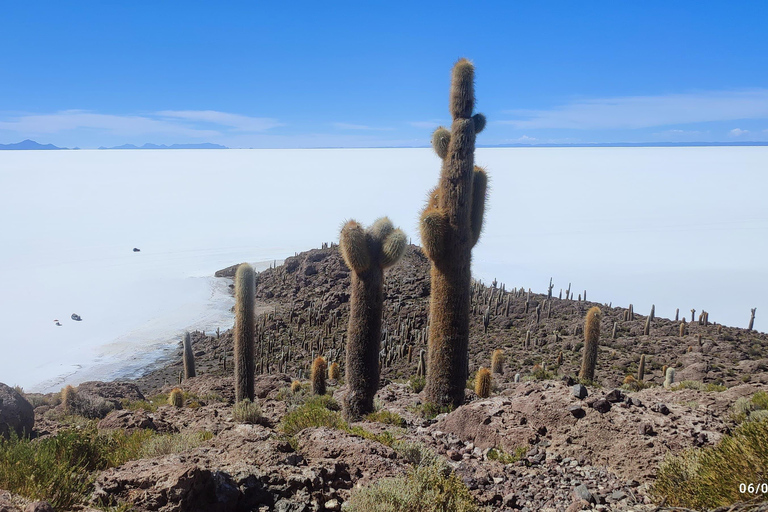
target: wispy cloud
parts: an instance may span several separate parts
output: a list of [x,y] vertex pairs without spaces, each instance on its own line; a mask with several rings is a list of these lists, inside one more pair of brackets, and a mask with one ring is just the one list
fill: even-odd
[[731,130],[730,129],[729,135],[733,137],[737,137],[748,134],[751,132],[748,130],[744,130],[739,128],[735,128]]
[[346,130],[373,131],[392,131],[394,128],[384,127],[374,127],[366,125],[355,124],[339,122],[335,122],[331,125],[337,129]]
[[209,110],[199,111],[189,111],[161,111],[156,113],[156,115],[167,118],[179,119],[196,122],[205,122],[233,128],[244,131],[253,132],[264,131],[276,127],[285,125],[274,118],[262,118]]
[[498,123],[511,125],[519,129],[537,129],[548,128],[571,129],[632,129],[701,122],[724,121],[747,119],[768,119],[768,89],[751,89],[736,91],[714,91],[697,93],[588,99],[558,106],[548,110],[514,110],[505,112],[514,115],[515,119],[498,121]]
[[19,115],[0,119],[0,130],[15,132],[23,137],[42,134],[52,134],[76,130],[98,130],[105,134],[127,136],[155,135],[160,134],[194,138],[212,138],[232,131],[245,132],[261,132],[282,125],[277,120],[268,118],[257,118],[215,111],[164,111],[150,114],[136,115],[118,115],[97,113],[83,110],[66,110],[53,113]]
[[429,121],[421,121],[409,122],[408,124],[414,127],[422,129],[429,129],[433,130],[442,125],[445,126],[450,125],[450,123],[442,120],[431,120]]

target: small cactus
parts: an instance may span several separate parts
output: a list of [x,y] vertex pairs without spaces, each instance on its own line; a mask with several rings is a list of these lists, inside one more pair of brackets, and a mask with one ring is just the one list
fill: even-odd
[[184,377],[185,380],[196,376],[195,368],[195,364],[194,353],[192,349],[191,342],[191,336],[189,332],[186,331],[183,344],[183,355]]
[[591,308],[587,313],[585,323],[585,340],[584,353],[579,378],[583,380],[591,381],[594,380],[594,376],[597,358],[599,338],[600,334],[600,323],[601,313],[599,308],[595,306]]
[[322,357],[318,355],[313,362],[311,369],[311,380],[312,394],[317,395],[324,395],[326,392],[326,377],[327,365],[326,360]]
[[486,398],[490,396],[491,388],[491,372],[485,368],[481,368],[478,372],[475,379],[475,393],[481,398]]
[[564,352],[560,351],[557,358],[556,363],[558,367],[562,365],[563,363],[563,353]]
[[168,397],[168,403],[175,407],[180,408],[184,406],[184,400],[183,391],[179,388],[173,388]]
[[645,323],[644,328],[643,334],[647,336],[648,335],[650,334],[651,316],[648,316]]
[[664,383],[664,387],[668,389],[674,384],[675,373],[675,369],[670,367],[666,369],[665,375],[666,375]]
[[515,383],[519,383],[521,379],[521,377],[520,373],[516,373],[514,376],[513,380]]
[[681,323],[680,322],[679,331],[679,335],[680,337],[684,337],[685,336],[686,328],[686,322],[684,317]]
[[69,413],[73,413],[77,408],[78,394],[74,387],[70,385],[66,385],[61,392],[61,398],[62,404],[65,410]]
[[645,354],[642,354],[640,358],[640,362],[639,363],[637,380],[642,382],[644,380],[645,372]]
[[495,349],[492,355],[491,363],[491,367],[492,373],[497,374],[503,374],[505,360],[503,352],[501,349]]
[[332,363],[331,363],[328,369],[328,375],[329,379],[334,380],[339,380],[340,376],[340,368],[338,364],[339,363],[334,362]]

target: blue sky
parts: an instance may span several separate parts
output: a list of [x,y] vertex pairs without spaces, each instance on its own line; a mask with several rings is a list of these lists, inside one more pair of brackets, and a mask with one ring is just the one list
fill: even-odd
[[29,138],[72,148],[122,144],[214,142],[233,147],[415,146],[427,144],[433,128],[448,121],[447,100],[450,67],[458,57],[465,56],[476,62],[478,107],[490,120],[479,144],[726,141],[768,141],[768,2],[651,1],[637,2],[220,2],[4,2],[0,21],[0,144]]

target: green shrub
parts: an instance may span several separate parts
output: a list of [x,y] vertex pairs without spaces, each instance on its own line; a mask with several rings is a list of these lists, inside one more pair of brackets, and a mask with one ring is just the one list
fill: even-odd
[[469,491],[459,477],[454,474],[444,462],[434,460],[430,463],[417,465],[404,476],[379,480],[369,487],[360,489],[353,493],[347,505],[347,512],[476,512],[481,510],[474,501]]
[[262,413],[259,404],[252,402],[247,398],[236,403],[233,409],[233,420],[239,423],[250,424],[256,424],[260,422],[262,418]]
[[434,419],[437,415],[445,413],[450,413],[455,409],[451,406],[437,406],[436,404],[428,403],[423,403],[416,406],[411,407],[410,410],[421,417],[427,419]]
[[724,436],[717,446],[700,449],[690,449],[677,456],[668,456],[658,470],[656,481],[651,490],[652,495],[659,500],[666,499],[667,505],[687,507],[695,509],[714,508],[757,498],[766,499],[768,494],[759,492],[740,494],[739,484],[760,484],[764,482],[768,467],[768,418],[759,419],[741,424],[730,436]]
[[736,400],[734,407],[734,419],[739,423],[745,421],[754,419],[761,415],[760,411],[768,410],[768,394],[764,391],[759,391],[750,397],[742,397]]
[[213,433],[206,431],[200,432],[186,432],[177,434],[155,435],[150,436],[142,445],[141,450],[141,458],[149,458],[166,455],[179,453],[196,448],[205,442],[213,438]]
[[[283,418],[280,425],[280,430],[291,437],[306,428],[315,427],[326,427],[343,430],[346,426],[338,410],[332,410],[328,408],[324,402],[326,397],[315,395],[312,400],[309,400],[304,404],[287,413]],[[338,406],[337,402],[333,401],[337,408]]]
[[414,375],[409,380],[409,384],[412,389],[415,393],[420,393],[424,388],[426,384],[426,380],[424,376]]
[[399,414],[395,413],[385,410],[379,410],[369,414],[364,418],[369,421],[381,423],[388,424],[403,428],[407,426],[406,422]]
[[671,387],[671,391],[676,391],[684,389],[692,389],[701,391],[714,392],[720,392],[728,390],[725,386],[712,383],[705,383],[697,381],[685,380],[676,385]]
[[490,460],[495,460],[505,464],[512,464],[519,461],[524,457],[528,450],[525,446],[516,447],[512,454],[508,454],[499,448],[492,448],[487,454],[487,458]]
[[434,452],[422,444],[408,441],[395,441],[392,446],[392,447],[399,456],[404,459],[413,466],[431,465],[438,459]]

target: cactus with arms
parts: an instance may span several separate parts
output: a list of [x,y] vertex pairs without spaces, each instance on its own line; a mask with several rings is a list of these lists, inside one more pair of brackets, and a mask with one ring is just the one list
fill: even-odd
[[484,129],[486,121],[482,114],[472,114],[474,107],[474,67],[467,59],[461,59],[454,65],[450,93],[450,110],[453,120],[450,132],[442,126],[435,131],[432,138],[432,146],[443,162],[438,186],[429,193],[427,204],[421,215],[420,227],[423,250],[431,261],[431,290],[426,395],[427,401],[442,406],[463,404],[468,370],[468,355],[471,265],[471,250],[478,241],[482,229],[486,198],[487,176],[484,169],[474,166],[475,135]]
[[374,397],[379,385],[379,358],[383,301],[383,271],[394,264],[402,257],[407,242],[405,234],[400,230],[393,227],[390,220],[385,217],[377,220],[366,230],[358,223],[352,220],[345,224],[340,234],[340,248],[345,262],[351,271],[350,315],[347,334],[346,377],[348,392],[344,401],[344,413],[350,419],[355,419],[374,411]]

